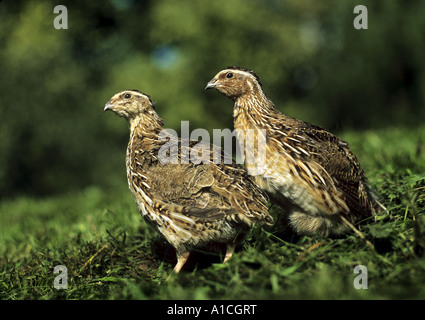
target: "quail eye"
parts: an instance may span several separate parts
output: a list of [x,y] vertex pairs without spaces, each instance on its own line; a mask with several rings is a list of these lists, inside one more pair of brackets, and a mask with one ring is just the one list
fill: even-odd
[[230,72],[226,74],[226,78],[230,79],[233,78],[233,73]]
[[125,94],[124,98],[127,99],[131,98],[131,94],[127,93],[128,94]]

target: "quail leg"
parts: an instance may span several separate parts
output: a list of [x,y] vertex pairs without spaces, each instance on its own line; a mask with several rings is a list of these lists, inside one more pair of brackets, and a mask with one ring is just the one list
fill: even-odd
[[177,260],[178,260],[176,265],[175,266],[173,270],[175,273],[179,273],[179,272],[187,261],[188,258],[190,254],[190,252],[183,252],[185,253],[177,254]]
[[227,249],[224,260],[223,259],[223,263],[225,263],[232,257],[236,247],[237,243],[235,242],[227,246]]

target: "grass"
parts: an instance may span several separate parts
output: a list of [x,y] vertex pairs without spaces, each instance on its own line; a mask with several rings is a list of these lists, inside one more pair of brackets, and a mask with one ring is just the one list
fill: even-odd
[[[0,299],[401,299],[425,299],[425,214],[425,127],[413,129],[385,129],[363,132],[347,132],[342,135],[359,158],[373,187],[383,198],[388,210],[380,215],[376,222],[360,226],[360,232],[375,246],[372,250],[359,236],[352,234],[336,239],[313,237],[298,237],[280,233],[273,229],[254,228],[242,247],[227,264],[220,264],[221,257],[198,252],[185,270],[165,281],[172,270],[175,259],[173,250],[158,237],[142,220],[125,185],[125,176],[122,183],[107,191],[92,187],[77,193],[44,199],[20,198],[0,203]],[[68,274],[68,290],[55,290],[53,283],[57,275],[52,272],[57,264],[66,266]],[[353,283],[357,275],[353,271],[356,265],[365,265],[368,271],[368,289],[355,289]],[[280,209],[273,206],[272,213],[277,216]]]

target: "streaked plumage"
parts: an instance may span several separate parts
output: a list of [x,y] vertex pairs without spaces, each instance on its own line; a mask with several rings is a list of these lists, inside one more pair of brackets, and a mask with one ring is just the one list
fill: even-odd
[[[350,150],[347,143],[331,133],[320,127],[292,118],[281,113],[264,93],[259,78],[253,71],[238,67],[230,67],[221,71],[207,84],[206,89],[214,88],[234,101],[234,125],[239,139],[243,140],[248,129],[265,129],[266,159],[263,173],[254,177],[255,183],[270,194],[272,200],[283,208],[290,224],[298,233],[328,235],[338,235],[348,230],[349,226],[373,215],[382,208],[370,190],[364,173],[356,157]],[[252,164],[246,163],[248,173]]]
[[[105,106],[105,110],[111,110],[128,121],[130,126],[130,138],[127,150],[126,161],[128,184],[141,214],[150,225],[164,236],[167,241],[175,247],[178,261],[173,271],[179,272],[186,261],[191,250],[195,248],[210,248],[217,244],[224,244],[228,246],[225,261],[230,258],[232,252],[238,241],[242,240],[254,223],[272,224],[273,220],[267,210],[266,199],[258,188],[252,183],[243,167],[232,162],[228,164],[224,164],[224,155],[220,148],[210,148],[211,152],[206,162],[198,164],[189,161],[181,162],[181,158],[187,156],[195,146],[203,142],[193,141],[182,142],[179,138],[172,136],[162,140],[163,128],[163,120],[156,114],[150,97],[136,90],[126,90],[113,96]],[[162,146],[171,141],[178,143],[178,164],[164,164],[159,153]],[[222,160],[220,164],[212,163],[214,152],[217,158]]]

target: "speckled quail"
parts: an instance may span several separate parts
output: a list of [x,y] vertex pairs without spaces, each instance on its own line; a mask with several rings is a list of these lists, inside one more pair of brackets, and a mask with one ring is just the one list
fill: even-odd
[[[177,274],[186,262],[191,251],[196,248],[208,249],[220,244],[228,246],[224,261],[229,260],[237,243],[241,241],[254,223],[265,224],[273,224],[273,219],[268,212],[266,199],[259,188],[251,181],[244,168],[236,163],[230,158],[230,163],[220,148],[209,148],[210,152],[205,160],[196,164],[195,161],[187,161],[187,157],[202,141],[187,141],[183,143],[178,137],[171,135],[163,135],[163,121],[156,113],[150,97],[137,90],[126,90],[114,95],[105,106],[104,110],[110,110],[129,121],[130,135],[126,157],[126,163],[128,184],[140,212],[146,221],[163,236],[176,249],[177,261],[174,270]],[[170,157],[174,150],[178,161],[174,163],[165,161],[165,155]],[[174,142],[176,147],[162,153],[166,143]]]
[[[259,136],[265,141],[266,149],[264,165],[260,173],[253,177],[255,182],[259,187],[268,192],[273,202],[279,204],[285,212],[286,219],[295,231],[301,234],[338,235],[347,231],[356,223],[372,216],[384,208],[369,188],[365,174],[355,156],[350,150],[347,143],[323,128],[295,119],[281,113],[264,93],[259,78],[253,71],[238,67],[228,67],[217,74],[204,89],[215,89],[234,101],[234,125],[239,140],[245,140],[248,129],[256,129]],[[253,165],[247,162],[248,173]]]

